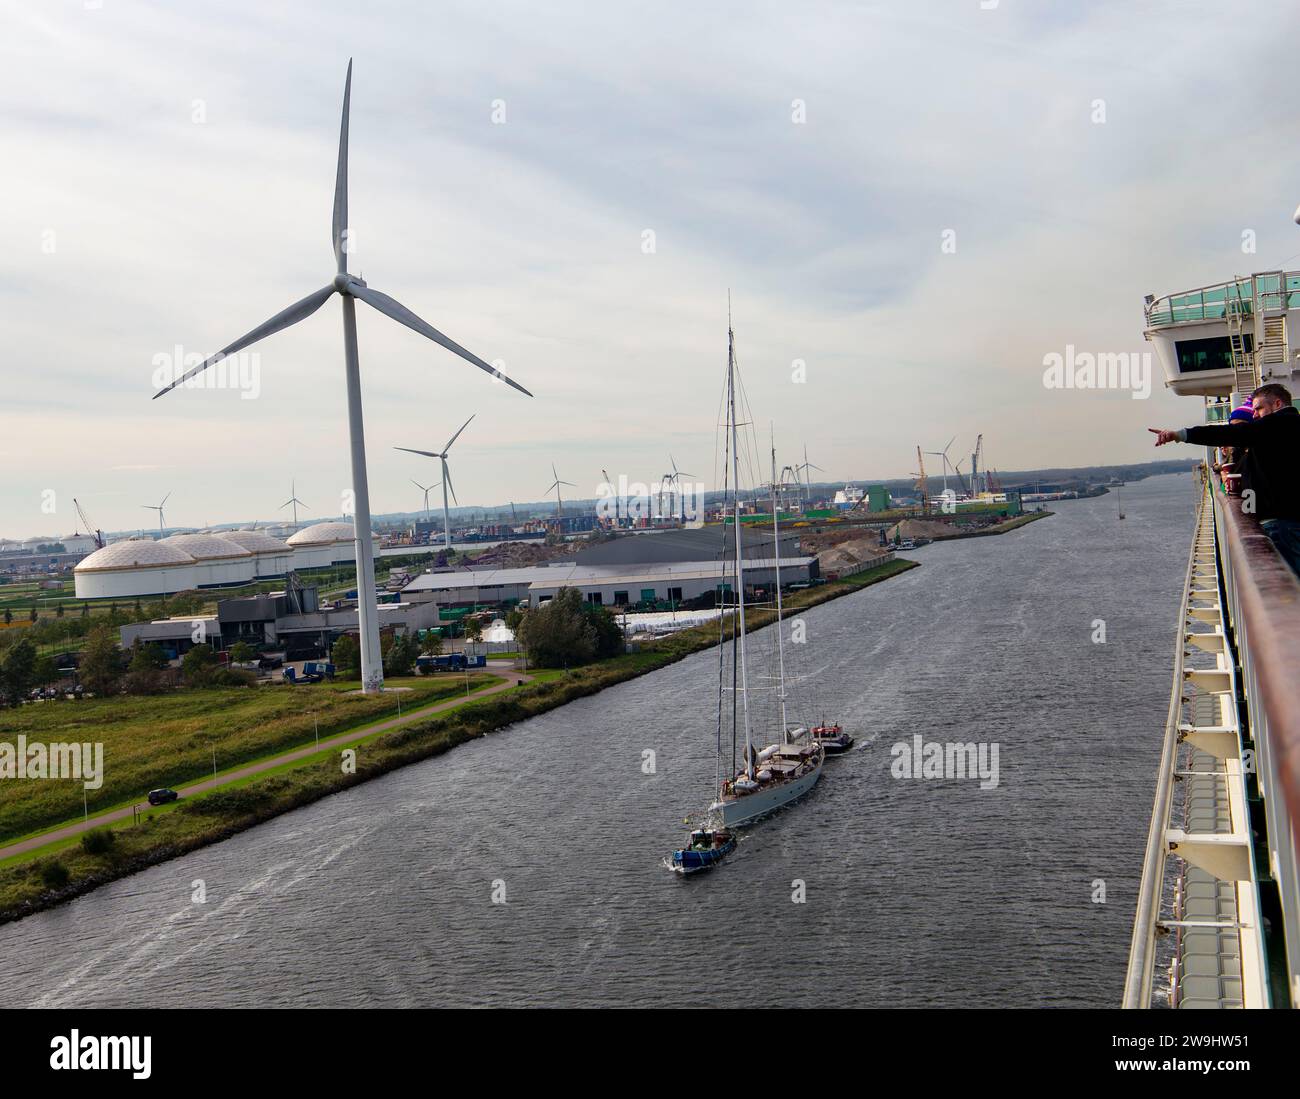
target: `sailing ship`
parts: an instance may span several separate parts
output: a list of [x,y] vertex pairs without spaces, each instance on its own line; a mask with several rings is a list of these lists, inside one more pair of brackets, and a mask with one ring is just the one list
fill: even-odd
[[[720,784],[718,797],[708,811],[728,829],[748,823],[788,804],[809,792],[820,778],[826,751],[804,728],[790,730],[786,717],[780,581],[779,508],[773,507],[774,550],[776,557],[778,684],[780,727],[777,742],[761,748],[756,745],[750,712],[746,641],[744,558],[739,502],[739,472],[734,331],[729,320],[726,409],[731,474],[734,548],[735,607],[732,636],[732,764],[729,777]],[[736,748],[743,737],[744,747],[741,766],[735,767]],[[739,715],[734,700],[740,697]]]
[[[819,781],[826,749],[804,728],[791,729],[787,723],[780,571],[779,511],[774,494],[773,520],[777,622],[776,626],[780,723],[778,742],[760,749],[755,744],[750,712],[746,634],[743,532],[740,518],[738,437],[736,410],[735,340],[729,317],[726,407],[728,460],[724,464],[728,484],[724,493],[724,513],[730,505],[734,555],[733,584],[719,583],[719,593],[725,598],[729,585],[735,597],[729,646],[725,634],[727,615],[720,616],[719,677],[715,787],[720,792],[707,811],[711,826],[691,831],[686,846],[671,853],[671,869],[688,874],[716,865],[737,846],[733,828],[753,821],[805,795]],[[722,780],[724,754],[723,733],[728,708],[731,715],[731,760],[726,781]],[[731,705],[725,705],[725,684],[728,649],[731,654]],[[735,755],[743,739],[743,755],[738,768]]]

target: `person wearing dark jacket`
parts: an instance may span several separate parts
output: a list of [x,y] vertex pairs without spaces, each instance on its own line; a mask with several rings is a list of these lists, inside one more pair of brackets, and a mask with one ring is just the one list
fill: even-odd
[[1248,513],[1252,510],[1279,552],[1292,568],[1300,575],[1300,411],[1293,406],[1290,392],[1283,385],[1273,383],[1260,386],[1251,396],[1257,418],[1237,424],[1202,425],[1181,429],[1148,429],[1157,435],[1156,447],[1177,441],[1199,445],[1245,447],[1244,466],[1237,467],[1244,475],[1248,490],[1242,493],[1243,511]]

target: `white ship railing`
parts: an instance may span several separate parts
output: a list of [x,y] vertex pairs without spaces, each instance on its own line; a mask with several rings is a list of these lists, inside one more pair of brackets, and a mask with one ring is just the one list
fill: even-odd
[[[1198,840],[1172,828],[1170,819],[1181,735],[1231,734],[1235,745],[1225,763],[1225,781],[1233,818],[1232,835],[1210,837],[1246,848],[1250,862],[1237,875],[1237,923],[1239,934],[1244,1006],[1300,1006],[1300,879],[1296,825],[1300,820],[1300,580],[1286,565],[1252,516],[1241,514],[1239,497],[1223,495],[1213,480],[1202,491],[1180,612],[1173,682],[1139,892],[1123,998],[1124,1008],[1151,1007],[1159,932],[1180,926],[1179,919],[1161,919],[1167,860],[1178,843]],[[1185,679],[1226,674],[1219,689],[1232,728],[1200,730],[1180,724]],[[1188,616],[1208,613],[1220,622],[1226,645],[1230,640],[1240,664],[1239,674],[1231,650],[1224,651],[1219,673],[1186,669]],[[1211,596],[1208,580],[1223,589],[1210,600],[1215,607],[1191,609],[1194,589],[1202,603]]]
[[1183,689],[1185,648],[1184,639],[1197,555],[1208,520],[1208,492],[1203,491],[1198,508],[1198,516],[1188,561],[1181,605],[1177,620],[1173,682],[1162,747],[1154,802],[1144,858],[1123,998],[1124,1008],[1144,1008],[1150,1006],[1156,955],[1156,940],[1167,858],[1166,834],[1172,800]]
[[1254,519],[1240,514],[1239,498],[1215,492],[1214,513],[1228,614],[1241,665],[1241,682],[1254,752],[1253,763],[1262,802],[1268,842],[1268,871],[1275,883],[1283,928],[1273,928],[1275,948],[1284,945],[1290,1007],[1300,1005],[1300,865],[1297,855],[1297,826],[1300,822],[1300,581],[1282,559]]
[[1187,323],[1198,323],[1226,320],[1231,313],[1249,317],[1257,309],[1261,311],[1300,307],[1300,272],[1286,272],[1272,271],[1229,280],[1151,299],[1145,306],[1146,324],[1148,328]]

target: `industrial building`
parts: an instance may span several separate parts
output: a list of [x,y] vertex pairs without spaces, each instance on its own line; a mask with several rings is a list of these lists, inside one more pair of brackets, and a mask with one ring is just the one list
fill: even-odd
[[[216,614],[180,617],[127,625],[120,628],[121,645],[131,647],[137,639],[143,644],[159,644],[170,658],[178,657],[200,640],[219,652],[241,640],[252,645],[267,645],[285,652],[289,659],[326,655],[336,637],[358,631],[356,602],[321,607],[316,587],[296,587],[291,584],[286,592],[218,600]],[[391,630],[400,635],[438,625],[438,608],[436,604],[380,603],[378,607],[380,631]]]
[[[553,598],[563,587],[577,588],[587,601],[611,607],[669,603],[675,605],[716,595],[724,587],[729,591],[734,547],[729,529],[713,527],[626,535],[588,547],[572,557],[533,567],[496,569],[428,571],[414,578],[402,591],[402,598],[413,604],[432,602],[441,607],[464,607],[524,602],[533,607]],[[746,530],[742,532],[747,588],[770,588],[775,583],[777,564],[772,535]],[[780,566],[782,584],[810,581],[818,576],[817,558],[799,555],[796,537],[782,535]]]
[[84,558],[74,570],[76,596],[83,599],[175,594],[180,591],[235,586],[281,577],[290,572],[355,563],[355,534],[351,522],[321,522],[304,528],[283,541],[257,529],[177,534],[161,539],[135,538],[114,542]]

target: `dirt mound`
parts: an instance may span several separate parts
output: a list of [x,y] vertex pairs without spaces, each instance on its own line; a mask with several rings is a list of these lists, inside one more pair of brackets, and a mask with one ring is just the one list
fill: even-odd
[[930,520],[905,519],[887,532],[887,537],[892,540],[895,536],[905,539],[922,537],[926,538],[947,537],[954,533],[954,528],[952,524],[940,521]]
[[572,555],[578,549],[575,543],[548,545],[539,541],[506,542],[472,555],[472,568],[517,568],[534,566],[554,559]]
[[874,536],[868,537],[861,537],[842,542],[820,551],[817,555],[820,571],[833,571],[855,566],[879,557],[889,551],[880,546],[878,538]]

